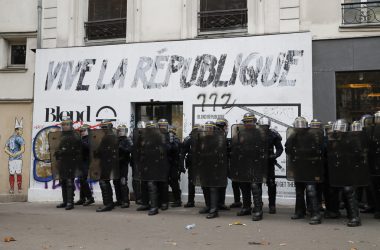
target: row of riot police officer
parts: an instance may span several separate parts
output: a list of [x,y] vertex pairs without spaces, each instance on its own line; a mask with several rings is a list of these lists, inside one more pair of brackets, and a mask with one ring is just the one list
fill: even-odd
[[[295,213],[291,219],[300,219],[305,217],[307,210],[310,214],[310,224],[320,224],[322,217],[320,213],[321,209],[322,196],[324,197],[325,207],[324,217],[327,219],[340,218],[340,197],[344,203],[347,213],[347,226],[354,227],[361,225],[356,191],[358,187],[368,187],[367,199],[374,199],[375,218],[380,218],[380,193],[379,188],[380,164],[380,139],[380,111],[373,116],[369,115],[363,116],[361,120],[352,122],[351,126],[345,119],[340,119],[335,122],[328,122],[323,128],[320,121],[315,119],[310,122],[310,127],[304,117],[296,117],[292,127],[287,129],[287,140],[285,146],[287,157],[287,179],[295,181],[296,193],[296,200]],[[306,203],[305,200],[305,190],[306,192]]]

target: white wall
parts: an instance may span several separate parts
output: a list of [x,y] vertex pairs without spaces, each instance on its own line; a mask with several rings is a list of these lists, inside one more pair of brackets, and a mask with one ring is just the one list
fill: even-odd
[[0,33],[9,32],[29,32],[37,30],[37,0],[0,0]]

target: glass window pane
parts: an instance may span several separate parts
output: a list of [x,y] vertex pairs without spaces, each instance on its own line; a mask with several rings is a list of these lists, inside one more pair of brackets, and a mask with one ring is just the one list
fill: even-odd
[[11,64],[18,65],[23,65],[25,64],[26,56],[26,45],[11,45]]
[[380,110],[380,71],[363,71],[359,72],[342,72],[336,73],[336,86],[337,90],[336,95],[337,118],[345,118],[351,121],[360,119],[361,116],[365,114],[372,114],[379,110]]
[[120,18],[125,18],[126,16],[126,7],[127,1],[125,0],[89,0],[89,7],[88,20],[91,21],[102,20],[106,20]]
[[247,8],[247,0],[201,0],[201,11],[205,11],[224,10],[243,9]]

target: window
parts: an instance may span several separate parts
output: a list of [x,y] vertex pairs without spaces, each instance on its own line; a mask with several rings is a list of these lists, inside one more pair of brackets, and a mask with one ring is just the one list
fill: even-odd
[[88,18],[88,22],[85,23],[86,37],[87,41],[88,40],[111,39],[124,38],[126,37],[126,24],[127,0],[89,0]]
[[214,32],[218,33],[225,31],[241,31],[245,32],[247,28],[247,0],[200,0],[200,12],[198,13],[199,25],[199,33],[210,32]]
[[380,24],[380,0],[345,0],[342,6],[342,25],[363,24]]
[[358,72],[342,72],[336,73],[336,96],[337,118],[345,118],[351,121],[359,120],[362,115],[367,114],[372,114],[379,110],[380,110],[380,71],[362,71]]
[[26,57],[26,45],[24,44],[11,44],[10,47],[10,53],[9,58],[10,56],[10,61],[9,66],[13,66],[14,65],[16,66],[21,65],[25,65]]

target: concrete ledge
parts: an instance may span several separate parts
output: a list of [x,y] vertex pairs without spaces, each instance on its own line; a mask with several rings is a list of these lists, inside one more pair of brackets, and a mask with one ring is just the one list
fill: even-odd
[[25,194],[0,194],[0,203],[18,202],[26,202],[27,200],[27,195]]

